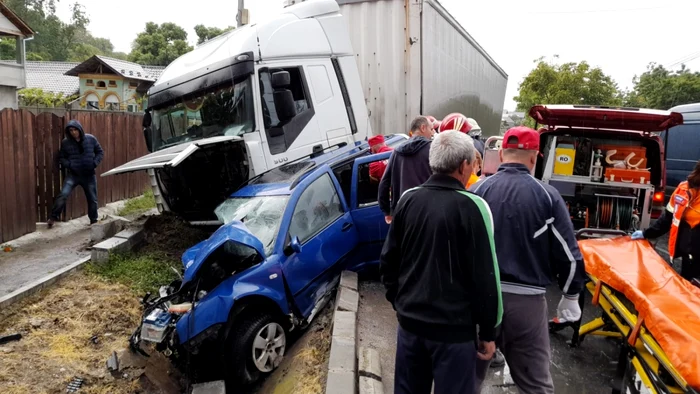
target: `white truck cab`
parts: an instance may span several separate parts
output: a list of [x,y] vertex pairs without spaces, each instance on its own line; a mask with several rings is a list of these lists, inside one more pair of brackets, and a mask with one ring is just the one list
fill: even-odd
[[261,23],[241,27],[205,43],[171,63],[148,93],[148,103],[144,123],[144,133],[150,154],[108,171],[103,176],[148,169],[159,209],[172,212],[193,223],[204,223],[215,220],[214,208],[251,177],[291,161],[336,147],[361,142],[371,133],[364,95],[345,20],[335,0],[314,0],[287,7],[280,13]]

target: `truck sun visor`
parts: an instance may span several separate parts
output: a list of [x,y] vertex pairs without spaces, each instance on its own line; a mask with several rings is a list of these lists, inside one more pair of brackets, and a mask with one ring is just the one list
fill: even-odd
[[233,79],[249,75],[254,72],[254,54],[251,52],[247,52],[200,69],[188,73],[164,83],[157,83],[149,90],[148,103],[149,109],[154,108],[181,97],[212,87],[222,84]]

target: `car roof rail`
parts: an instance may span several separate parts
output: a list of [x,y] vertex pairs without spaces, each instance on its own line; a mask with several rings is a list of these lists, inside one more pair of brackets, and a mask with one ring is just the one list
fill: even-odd
[[[288,162],[283,165],[285,166],[302,161],[312,159],[321,155],[325,152],[333,148],[341,149],[346,146],[347,146],[347,142],[340,142],[340,143],[332,145],[322,149],[318,149],[308,155],[303,156],[299,158]],[[274,169],[270,169],[253,177],[241,183],[236,189],[239,189],[246,186],[252,182],[260,178],[269,171]],[[317,163],[313,162],[311,166],[300,172],[303,174],[316,167]],[[299,176],[300,175],[296,175],[294,179]]]

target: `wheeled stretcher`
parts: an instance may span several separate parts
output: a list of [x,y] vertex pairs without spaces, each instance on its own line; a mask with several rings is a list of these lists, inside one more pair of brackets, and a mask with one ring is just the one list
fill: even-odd
[[[577,234],[589,279],[579,299],[582,311],[588,299],[602,310],[601,316],[589,322],[561,323],[555,319],[550,322],[550,332],[558,331],[571,326],[574,330],[570,345],[577,348],[588,335],[619,338],[622,344],[612,393],[700,393],[700,288],[683,279],[664,261],[647,241],[633,241],[628,237],[614,237],[626,233],[612,230],[582,229]],[[588,292],[593,298],[585,297]]]

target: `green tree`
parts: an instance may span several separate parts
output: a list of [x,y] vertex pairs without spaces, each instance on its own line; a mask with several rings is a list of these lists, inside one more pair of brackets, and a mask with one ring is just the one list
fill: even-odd
[[148,22],[143,32],[139,33],[132,45],[132,50],[129,56],[129,60],[140,64],[159,65],[167,65],[183,54],[192,50],[192,48],[187,42],[187,32],[181,27],[173,23],[164,23],[160,25],[152,22]]
[[622,101],[622,95],[613,79],[597,67],[593,68],[587,62],[558,64],[540,59],[535,60],[536,66],[524,79],[520,84],[518,96],[514,97],[519,111],[526,111],[534,105],[539,104],[569,104],[592,105],[620,105]]
[[17,56],[16,46],[16,42],[14,38],[0,38],[0,60],[15,60]]
[[634,89],[625,93],[625,105],[637,107],[663,109],[669,109],[677,105],[700,102],[700,72],[692,72],[683,64],[679,70],[671,71],[658,64],[650,63],[647,67],[647,71],[633,79]]
[[39,88],[26,88],[18,91],[18,95],[21,106],[26,106],[59,107],[63,107],[78,97],[76,95],[70,96],[66,96],[62,93],[58,93],[46,92]]
[[223,29],[215,27],[207,27],[201,24],[194,26],[195,33],[198,37],[197,44],[201,44],[211,39],[234,29],[233,25]]
[[82,5],[76,3],[71,6],[71,19],[67,23],[59,19],[55,13],[57,0],[0,0],[22,18],[36,33],[33,40],[27,43],[27,59],[32,60],[58,61],[83,60],[84,54],[88,53],[112,56],[113,46],[109,39],[93,37],[86,28],[89,23],[89,19]]

